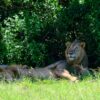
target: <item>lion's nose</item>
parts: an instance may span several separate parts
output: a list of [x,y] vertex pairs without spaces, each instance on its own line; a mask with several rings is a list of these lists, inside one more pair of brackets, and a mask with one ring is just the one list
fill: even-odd
[[72,55],[73,53],[73,51],[70,51],[69,54]]

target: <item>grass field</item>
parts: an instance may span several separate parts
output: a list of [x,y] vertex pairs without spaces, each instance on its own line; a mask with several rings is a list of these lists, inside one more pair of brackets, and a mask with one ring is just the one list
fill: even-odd
[[19,81],[8,83],[4,82],[0,82],[0,100],[100,100],[100,78],[98,78],[94,80],[91,80],[90,78],[86,80],[85,80],[75,83],[69,82],[71,81],[63,80],[45,80],[33,82],[27,79],[22,80],[24,81]]

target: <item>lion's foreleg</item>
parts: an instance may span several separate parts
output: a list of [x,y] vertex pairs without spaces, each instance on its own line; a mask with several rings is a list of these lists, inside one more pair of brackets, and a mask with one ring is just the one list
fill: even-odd
[[60,70],[55,70],[55,74],[60,77],[62,77],[68,79],[72,81],[77,81],[79,79],[76,77],[71,75],[67,70],[63,69],[58,69]]
[[78,75],[78,77],[83,78],[81,77],[85,77],[89,75],[90,75],[90,73],[88,69],[89,68],[86,68],[81,65],[76,65],[78,66],[74,66],[74,67],[76,71],[76,75]]

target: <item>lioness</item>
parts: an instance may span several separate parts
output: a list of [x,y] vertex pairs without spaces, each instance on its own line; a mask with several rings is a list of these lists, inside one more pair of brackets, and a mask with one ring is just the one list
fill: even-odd
[[[46,67],[50,69],[56,68],[57,72],[57,75],[62,76],[63,72],[64,72],[63,70],[65,70],[69,72],[69,75],[71,75],[71,73],[78,76],[81,76],[89,74],[88,67],[88,59],[86,53],[84,49],[85,48],[85,44],[84,42],[80,42],[77,40],[75,40],[75,41],[71,43],[72,42],[68,42],[66,43],[66,47],[65,54],[66,60],[62,60],[48,66]],[[68,76],[64,76],[64,74],[63,77],[67,77]],[[62,74],[61,73],[60,75],[61,71],[62,69]],[[60,73],[59,72],[60,69]]]

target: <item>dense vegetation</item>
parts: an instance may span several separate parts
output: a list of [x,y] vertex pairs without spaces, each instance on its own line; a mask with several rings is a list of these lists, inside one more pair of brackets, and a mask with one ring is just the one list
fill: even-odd
[[87,46],[86,50],[90,61],[90,66],[98,66],[100,61],[100,10],[99,8],[100,4],[100,0],[0,0],[0,64],[9,64],[14,63],[21,64],[25,64],[33,66],[37,66],[41,67],[61,59],[64,59],[65,42],[70,40],[71,41],[77,38],[81,40],[86,42]]

